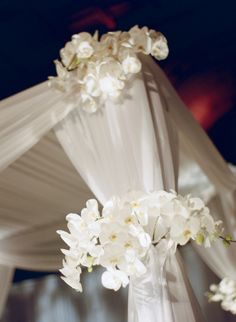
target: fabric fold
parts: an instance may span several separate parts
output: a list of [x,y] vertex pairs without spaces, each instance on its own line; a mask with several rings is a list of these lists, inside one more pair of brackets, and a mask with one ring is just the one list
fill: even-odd
[[65,94],[54,91],[48,87],[47,82],[44,82],[21,93],[4,100],[0,104],[0,149],[1,153],[0,164],[0,171],[4,170],[4,169],[16,160],[38,142],[49,130],[69,113],[74,107],[74,105],[65,102],[66,96]]
[[12,283],[12,279],[14,274],[14,267],[10,266],[5,266],[0,264],[0,289],[1,293],[0,300],[0,318],[3,312],[9,291],[10,288]]

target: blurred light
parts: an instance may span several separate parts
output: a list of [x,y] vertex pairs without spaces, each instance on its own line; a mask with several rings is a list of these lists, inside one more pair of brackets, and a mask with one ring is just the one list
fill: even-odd
[[201,125],[205,129],[209,128],[228,110],[233,107],[234,102],[234,89],[233,82],[230,76],[226,74],[210,73],[198,76],[184,82],[178,89],[178,91],[182,99],[191,111],[196,119]]

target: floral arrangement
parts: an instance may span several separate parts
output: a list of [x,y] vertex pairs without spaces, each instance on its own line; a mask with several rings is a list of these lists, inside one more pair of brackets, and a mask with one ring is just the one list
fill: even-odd
[[161,244],[163,240],[167,241],[169,249],[175,252],[177,245],[184,245],[191,239],[197,243],[209,247],[214,240],[219,237],[222,230],[220,221],[214,221],[201,199],[188,196],[178,196],[176,192],[157,191],[152,193],[136,192],[130,192],[121,198],[116,196],[105,204],[101,212],[98,209],[98,203],[94,199],[87,201],[86,206],[79,214],[67,214],[69,232],[57,231],[60,236],[69,247],[69,249],[62,249],[64,256],[63,267],[60,271],[64,276],[62,277],[65,282],[78,291],[83,291],[80,279],[82,267],[86,267],[90,273],[95,265],[102,265],[106,269],[102,276],[102,283],[104,287],[111,289],[118,290],[121,286],[125,287],[129,282],[129,278],[142,276],[147,270],[146,265],[150,248]]
[[71,41],[66,43],[65,47],[60,52],[61,61],[57,60],[55,61],[57,77],[49,77],[49,86],[65,92],[73,93],[73,97],[74,103],[79,105],[87,112],[92,113],[96,111],[104,102],[107,98],[117,99],[125,86],[125,82],[141,70],[141,63],[137,55],[140,53],[147,55],[151,54],[154,57],[159,60],[165,59],[169,52],[166,38],[161,33],[154,30],[150,30],[146,27],[140,28],[136,25],[127,32],[109,32],[98,39],[97,31],[93,36],[85,32],[73,35]]
[[221,302],[221,306],[224,310],[229,311],[233,314],[236,314],[236,281],[230,278],[226,277],[217,285],[213,284],[209,287],[211,292],[206,293],[210,302]]

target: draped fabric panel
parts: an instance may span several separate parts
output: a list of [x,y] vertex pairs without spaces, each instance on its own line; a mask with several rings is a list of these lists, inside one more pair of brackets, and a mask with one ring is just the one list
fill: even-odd
[[164,73],[152,59],[148,57],[143,57],[151,70],[153,70],[153,74],[156,80],[160,85],[161,94],[166,102],[169,117],[171,118],[175,125],[179,135],[181,149],[187,152],[187,156],[189,156],[200,166],[211,182],[215,185],[217,190],[220,189],[232,191],[236,188],[236,177],[232,175],[232,172],[225,161],[222,157],[205,132],[195,120],[192,115],[187,109],[166,77]]
[[57,235],[55,230],[65,227],[65,214],[71,211],[80,211],[87,199],[93,196],[69,161],[58,142],[53,132],[49,132],[44,138],[29,151],[20,158],[1,173],[0,182],[0,264],[15,266],[20,268],[49,271],[58,269],[61,264],[61,254],[59,250],[63,244]]
[[47,82],[44,82],[19,94],[13,96],[5,100],[0,103],[0,149],[1,153],[0,164],[0,172],[26,152],[35,144],[59,121],[65,117],[73,108],[72,104],[65,103],[66,95],[51,90],[48,86]]
[[[118,106],[112,102],[108,102],[105,108],[98,113],[89,115],[79,109],[75,109],[54,128],[57,136],[65,151],[74,165],[90,188],[102,204],[113,195],[121,195],[130,190],[141,190],[148,191],[175,188],[176,176],[174,172],[177,153],[173,154],[174,148],[171,144],[173,132],[168,130],[171,127],[167,125],[165,108],[160,96],[159,88],[150,71],[145,69],[144,74],[139,78],[134,79],[127,93],[128,99]],[[176,256],[166,254],[167,259],[163,266],[158,261],[159,253],[150,255],[151,261],[149,265],[149,274],[139,281],[131,279],[129,301],[129,322],[140,322],[147,318],[149,322],[174,321],[194,321],[198,322],[203,321],[200,310],[196,309],[198,305],[186,278],[186,274]],[[144,289],[146,296],[141,296]],[[158,280],[161,275],[163,280]]]

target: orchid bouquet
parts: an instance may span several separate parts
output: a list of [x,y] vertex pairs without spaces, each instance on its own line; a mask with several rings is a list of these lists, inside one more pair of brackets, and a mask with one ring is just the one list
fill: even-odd
[[218,285],[212,284],[210,287],[210,291],[212,291],[206,294],[209,300],[209,302],[221,302],[221,306],[224,310],[229,311],[233,314],[236,314],[236,281],[230,278],[226,277],[226,278],[222,279],[220,283]]
[[102,275],[102,285],[107,288],[117,290],[128,285],[130,277],[139,277],[146,273],[147,269],[146,264],[150,248],[161,244],[165,239],[164,248],[168,243],[168,248],[175,252],[178,245],[184,245],[191,239],[197,243],[209,247],[213,241],[219,237],[222,231],[221,221],[215,222],[201,199],[192,197],[188,195],[184,197],[173,191],[169,192],[160,190],[151,193],[139,192],[130,192],[122,197],[114,197],[105,204],[101,212],[98,208],[98,202],[93,199],[87,201],[86,206],[79,215],[72,213],[67,215],[68,226],[69,232],[57,231],[70,249],[62,249],[64,256],[63,267],[60,271],[64,276],[62,277],[65,282],[78,291],[82,291],[80,276],[84,266],[91,272],[94,266],[100,265],[106,269]]
[[71,41],[66,43],[65,47],[60,52],[61,61],[57,60],[55,61],[57,77],[49,77],[49,85],[61,91],[69,93],[67,97],[86,111],[90,113],[94,112],[109,98],[115,100],[119,97],[125,85],[126,81],[141,70],[141,62],[138,57],[139,52],[146,55],[150,54],[154,57],[159,60],[165,59],[169,52],[166,38],[161,33],[154,30],[150,30],[146,27],[140,28],[136,25],[127,32],[109,32],[98,39],[97,31],[93,36],[85,32],[73,35]]

